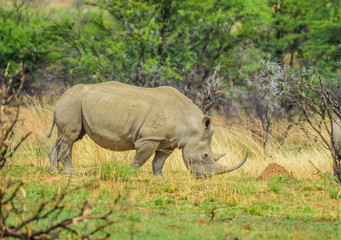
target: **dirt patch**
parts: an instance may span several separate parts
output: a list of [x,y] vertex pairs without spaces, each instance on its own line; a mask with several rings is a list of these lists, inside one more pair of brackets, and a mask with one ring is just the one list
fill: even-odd
[[257,179],[260,180],[267,180],[273,175],[287,176],[290,177],[291,175],[284,167],[276,163],[270,163],[261,174]]
[[241,226],[242,231],[243,230],[247,230],[250,231],[251,229],[250,225],[243,225],[245,226]]

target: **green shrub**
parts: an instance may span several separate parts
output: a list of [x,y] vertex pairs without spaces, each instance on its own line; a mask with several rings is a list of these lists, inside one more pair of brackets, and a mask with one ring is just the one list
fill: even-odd
[[47,62],[48,55],[51,51],[51,45],[49,45],[48,36],[45,31],[45,26],[49,24],[48,13],[47,11],[42,11],[38,8],[31,7],[23,1],[16,8],[10,4],[1,4],[0,9],[0,69],[5,68],[10,62],[9,71],[10,74],[14,75],[16,69],[18,69],[18,63],[23,61],[24,67],[24,71],[25,73],[34,71]]

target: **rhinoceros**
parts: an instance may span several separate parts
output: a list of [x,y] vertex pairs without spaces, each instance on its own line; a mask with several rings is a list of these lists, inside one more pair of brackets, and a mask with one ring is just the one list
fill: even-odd
[[76,173],[72,163],[72,149],[73,143],[81,139],[86,134],[97,144],[106,149],[116,151],[137,150],[131,163],[132,167],[141,167],[155,153],[152,165],[154,175],[162,175],[162,169],[166,160],[176,147],[182,150],[183,160],[187,168],[195,177],[199,178],[226,173],[237,169],[243,165],[247,158],[247,153],[240,163],[230,168],[215,162],[226,154],[216,154],[211,151],[211,144],[213,129],[210,118],[203,113],[191,100],[174,88],[166,86],[154,88],[146,88],[127,85],[119,82],[113,81],[95,84],[81,84],[73,86],[62,95],[56,103],[52,127],[48,136],[51,136],[55,124],[58,130],[58,138],[50,149],[49,154],[51,166],[50,171],[57,173],[59,161],[63,164],[64,173]]
[[[334,176],[339,176],[341,175],[337,172],[341,170],[340,160],[341,162],[341,121],[335,121],[333,124],[333,129],[332,134],[333,138],[332,143],[334,143],[335,151],[335,155],[338,160],[336,162],[334,158],[333,164]],[[338,164],[339,166],[336,165]]]

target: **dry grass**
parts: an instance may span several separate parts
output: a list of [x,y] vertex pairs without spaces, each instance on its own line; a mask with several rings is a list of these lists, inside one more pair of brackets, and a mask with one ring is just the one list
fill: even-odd
[[[48,173],[49,161],[47,153],[57,136],[55,129],[51,139],[46,138],[51,126],[54,106],[49,105],[43,106],[30,98],[21,110],[21,121],[16,130],[16,139],[28,131],[32,131],[30,138],[24,142],[12,161],[6,167],[0,177],[21,179],[26,183],[23,187],[28,197],[29,204],[33,209],[37,200],[37,193],[47,191],[46,195],[59,194],[62,189],[69,185],[81,187],[77,192],[68,196],[67,201],[77,204],[88,199],[99,212],[103,208],[119,213],[117,224],[109,231],[118,239],[127,239],[132,233],[131,227],[133,223],[141,232],[137,239],[155,239],[154,230],[163,239],[186,239],[183,235],[192,236],[187,239],[210,239],[215,238],[224,239],[228,236],[235,236],[239,239],[265,239],[292,238],[291,232],[296,231],[301,239],[308,239],[325,234],[325,239],[337,239],[335,232],[339,231],[340,211],[338,196],[340,188],[331,181],[312,174],[316,172],[307,160],[310,160],[324,172],[331,172],[331,156],[314,135],[308,125],[297,126],[291,130],[283,146],[272,138],[265,152],[259,137],[254,134],[257,123],[250,123],[246,117],[237,123],[226,123],[226,120],[214,116],[215,130],[212,147],[213,151],[226,153],[221,162],[227,165],[233,165],[240,161],[248,149],[250,159],[239,169],[231,173],[202,180],[197,180],[185,169],[180,150],[175,151],[166,162],[164,169],[165,178],[153,177],[150,159],[137,174],[132,174],[129,165],[134,155],[134,151],[124,152],[112,152],[99,147],[88,136],[76,143],[73,150],[73,162],[80,174],[73,176]],[[285,167],[297,179],[287,178],[272,178],[267,181],[261,181],[256,179],[270,162],[277,163]],[[110,163],[124,162],[124,170],[129,175],[126,179],[113,177],[112,171],[107,179],[102,177],[101,170]],[[281,138],[283,124],[278,123],[274,129],[276,140]],[[215,210],[215,220],[211,223],[209,214]],[[174,229],[168,227],[175,224],[180,227]],[[249,230],[241,231],[244,227]]]
[[73,3],[77,1],[73,0],[46,0],[48,1],[44,0],[42,2],[46,4],[49,7],[54,7],[58,8],[67,7],[72,7]]
[[[227,124],[217,117],[212,121],[216,124],[212,147],[213,151],[227,154],[219,162],[228,165],[233,165],[240,161],[243,157],[247,149],[249,152],[249,158],[242,168],[229,174],[237,176],[246,174],[252,176],[259,176],[260,174],[268,164],[273,162],[282,165],[298,179],[309,178],[313,178],[314,169],[309,162],[309,159],[324,172],[331,172],[332,166],[332,162],[330,154],[315,135],[308,125],[299,126],[291,129],[282,147],[277,140],[271,139],[264,153],[262,142],[260,138],[252,133],[257,124],[247,124],[244,118],[243,125],[237,124]],[[20,115],[22,120],[16,132],[16,139],[25,133],[30,131],[33,133],[23,145],[13,162],[29,164],[33,166],[49,166],[49,160],[47,155],[48,149],[56,139],[57,136],[55,128],[51,139],[45,138],[51,127],[53,112],[53,106],[42,106],[36,101],[30,99],[26,100],[26,107],[22,107]],[[114,152],[106,150],[98,146],[89,138],[86,137],[74,145],[73,154],[73,161],[75,166],[81,173],[85,173],[92,168],[96,168],[106,162],[113,161],[121,161],[130,162],[134,155],[134,151],[122,152]],[[180,172],[185,175],[189,175],[186,170],[182,161],[181,151],[176,150],[167,161],[164,168],[164,173],[169,176],[173,172]],[[276,138],[280,138],[282,125],[279,123],[274,129]],[[142,169],[151,174],[151,160],[149,160]]]

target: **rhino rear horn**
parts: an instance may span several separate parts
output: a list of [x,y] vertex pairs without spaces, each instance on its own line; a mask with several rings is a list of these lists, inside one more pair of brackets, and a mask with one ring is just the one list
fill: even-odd
[[216,153],[212,153],[212,156],[215,161],[217,161],[222,157],[226,155],[227,154],[222,153],[224,154]]

